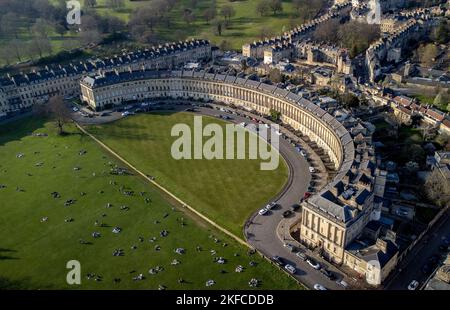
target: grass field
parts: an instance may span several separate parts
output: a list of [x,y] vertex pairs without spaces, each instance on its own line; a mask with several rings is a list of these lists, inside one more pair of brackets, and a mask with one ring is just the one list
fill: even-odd
[[[176,113],[174,114],[141,114],[112,123],[99,126],[90,126],[88,130],[144,173],[155,176],[157,182],[185,201],[200,212],[237,235],[242,236],[243,225],[248,217],[259,208],[280,192],[288,177],[288,170],[284,161],[280,159],[280,164],[277,170],[271,171],[260,171],[260,160],[174,160],[171,155],[171,145],[177,138],[170,135],[172,126],[178,123],[193,124],[193,113]],[[213,118],[203,117],[204,125],[214,122],[224,126],[224,122]]]
[[[128,175],[119,176],[110,174],[110,169],[117,164],[91,140],[72,127],[68,127],[70,134],[63,137],[56,135],[54,125],[39,119],[28,119],[0,126],[0,185],[0,251],[0,288],[81,289],[157,289],[160,284],[170,289],[202,289],[209,278],[216,281],[213,289],[239,288],[247,290],[250,278],[262,280],[260,288],[265,289],[300,288],[296,283],[256,254],[249,255],[246,248],[213,229],[198,219],[173,208],[152,186],[136,176]],[[81,264],[82,286],[70,286],[66,284],[66,262],[76,258]],[[148,274],[149,269],[160,265],[164,269],[155,275]],[[85,278],[89,272],[102,276],[100,281]],[[220,255],[228,261],[223,266],[212,260]],[[124,250],[124,256],[117,257],[112,255],[113,251],[120,248]],[[184,255],[175,254],[174,250],[182,246],[186,251]],[[141,272],[146,278],[140,281],[131,280]],[[245,267],[244,273],[236,273],[235,269],[239,264]],[[122,228],[121,233],[115,234],[111,230],[117,226]],[[159,235],[162,229],[170,232],[166,238]],[[72,205],[64,206],[68,199],[76,200]],[[51,192],[58,192],[61,198],[53,198]],[[92,237],[93,231],[102,234],[99,238]],[[30,133],[45,133],[49,136],[35,136]],[[180,261],[179,265],[170,265],[173,259]],[[124,191],[134,191],[133,195],[124,195]],[[96,226],[95,221],[103,223],[104,227]],[[135,135],[128,138],[136,144]],[[178,283],[178,278],[183,278],[186,283]],[[120,206],[127,206],[129,210],[121,210]],[[196,251],[196,245],[201,246],[202,251]],[[250,266],[250,261],[255,261],[257,266]],[[217,251],[216,257],[211,254],[211,250]],[[84,240],[90,244],[81,244],[80,239]],[[114,283],[114,278],[119,278],[120,282]],[[106,208],[107,203],[111,203],[112,207]],[[74,221],[66,222],[70,217]]]
[[[232,6],[236,13],[230,20],[231,27],[224,29],[222,36],[214,34],[212,23],[207,23],[203,17],[203,13],[211,4],[211,0],[198,0],[195,7],[192,6],[192,0],[180,0],[172,12],[170,12],[171,27],[158,27],[157,32],[163,39],[171,41],[193,37],[210,39],[214,44],[219,44],[224,40],[228,41],[233,49],[241,50],[243,44],[251,42],[255,40],[259,40],[261,36],[261,31],[264,27],[267,36],[278,35],[296,25],[305,21],[295,16],[291,1],[283,0],[283,12],[275,15],[260,16],[256,11],[256,7],[259,1],[255,0],[232,1],[226,0],[216,0],[218,16],[221,19],[220,10],[224,5],[228,5]],[[132,11],[146,4],[145,1],[139,2],[134,2],[126,1],[123,9],[116,11],[112,10],[105,6],[105,0],[99,0],[96,9],[100,14],[107,14],[116,16],[127,22]],[[195,21],[188,25],[182,18],[184,9],[191,9],[196,17]],[[270,34],[266,31],[270,29]]]

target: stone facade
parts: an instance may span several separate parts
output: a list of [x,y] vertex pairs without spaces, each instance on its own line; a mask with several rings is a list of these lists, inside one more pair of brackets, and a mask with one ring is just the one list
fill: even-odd
[[80,95],[79,81],[88,74],[106,71],[113,69],[120,71],[137,70],[141,68],[151,69],[166,68],[175,68],[187,62],[194,61],[209,60],[211,56],[211,44],[206,40],[188,40],[157,46],[146,50],[123,54],[110,58],[92,60],[80,63],[65,65],[48,66],[42,69],[24,74],[8,75],[0,78],[0,118],[29,109],[33,104],[47,101],[50,96],[58,94],[67,97]]

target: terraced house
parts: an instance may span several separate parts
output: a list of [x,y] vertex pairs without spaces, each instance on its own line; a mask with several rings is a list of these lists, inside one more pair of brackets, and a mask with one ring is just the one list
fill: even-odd
[[166,69],[175,68],[189,61],[196,61],[209,60],[211,56],[211,46],[208,40],[187,40],[174,43],[165,44],[141,51],[126,53],[109,58],[90,60],[83,62],[66,65],[60,65],[48,66],[40,70],[22,74],[8,75],[0,78],[0,117],[7,117],[28,110],[35,103],[46,102],[50,96],[57,94],[67,97],[80,96],[80,88],[79,83],[82,78],[88,74],[106,71],[113,69],[119,72],[143,68],[150,69]]

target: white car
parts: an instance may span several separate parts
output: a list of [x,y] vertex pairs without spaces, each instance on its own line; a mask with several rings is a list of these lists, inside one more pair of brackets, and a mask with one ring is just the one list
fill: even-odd
[[123,117],[130,115],[130,112],[128,111],[126,111],[121,114]]
[[294,252],[295,249],[293,245],[289,243],[285,243],[284,246],[286,248],[291,252]]
[[306,256],[305,254],[301,252],[297,252],[296,255],[297,257],[304,261],[308,258]]
[[80,110],[76,107],[73,107],[72,110],[73,112],[77,112]]
[[284,268],[291,274],[295,274],[296,272],[297,271],[295,267],[289,264],[286,264]]
[[267,210],[271,210],[277,206],[278,205],[274,202],[270,202],[272,203],[269,203],[266,207]]
[[283,134],[279,131],[276,131],[276,133],[279,137],[280,136]]
[[260,215],[264,215],[268,213],[270,211],[268,209],[264,208],[262,209],[257,213]]
[[419,282],[415,280],[413,280],[408,286],[408,290],[416,290],[419,284]]
[[309,167],[309,169],[310,173],[314,173],[315,172],[315,168],[313,167]]
[[244,122],[241,122],[239,125],[243,127],[246,127],[248,125]]
[[306,151],[301,150],[300,153],[303,157],[306,157],[308,155],[304,152]]
[[335,282],[337,283],[337,284],[345,288],[349,287],[348,286],[347,282],[346,282],[343,280],[339,280]]
[[318,270],[322,267],[321,266],[319,263],[315,262],[310,259],[307,259],[307,263],[313,268],[317,270]]
[[314,287],[315,290],[327,290],[325,287],[319,284],[315,284]]
[[270,125],[268,124],[264,124],[265,129],[266,128],[270,128]]

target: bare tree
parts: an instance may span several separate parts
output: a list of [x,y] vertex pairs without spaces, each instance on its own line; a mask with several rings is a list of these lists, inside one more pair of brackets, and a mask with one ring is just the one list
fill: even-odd
[[85,0],[85,5],[92,8],[96,6],[97,6],[97,1],[95,0]]
[[209,22],[215,18],[216,16],[216,8],[211,7],[207,9],[206,9],[203,14],[203,18],[204,18],[206,23],[209,24]]
[[447,205],[450,201],[450,184],[443,177],[436,167],[428,177],[425,183],[425,191],[427,195],[432,201],[441,206]]
[[260,0],[257,4],[255,8],[256,12],[261,16],[265,16],[270,10],[270,8],[268,0]]
[[65,105],[63,97],[59,95],[57,95],[50,98],[48,103],[44,106],[45,108],[45,112],[48,116],[54,120],[55,124],[58,129],[58,134],[63,136],[64,132],[64,126],[71,121],[70,113],[68,107]]
[[227,20],[230,21],[230,20],[236,13],[233,7],[229,5],[225,5],[221,8],[220,12],[223,17]]

